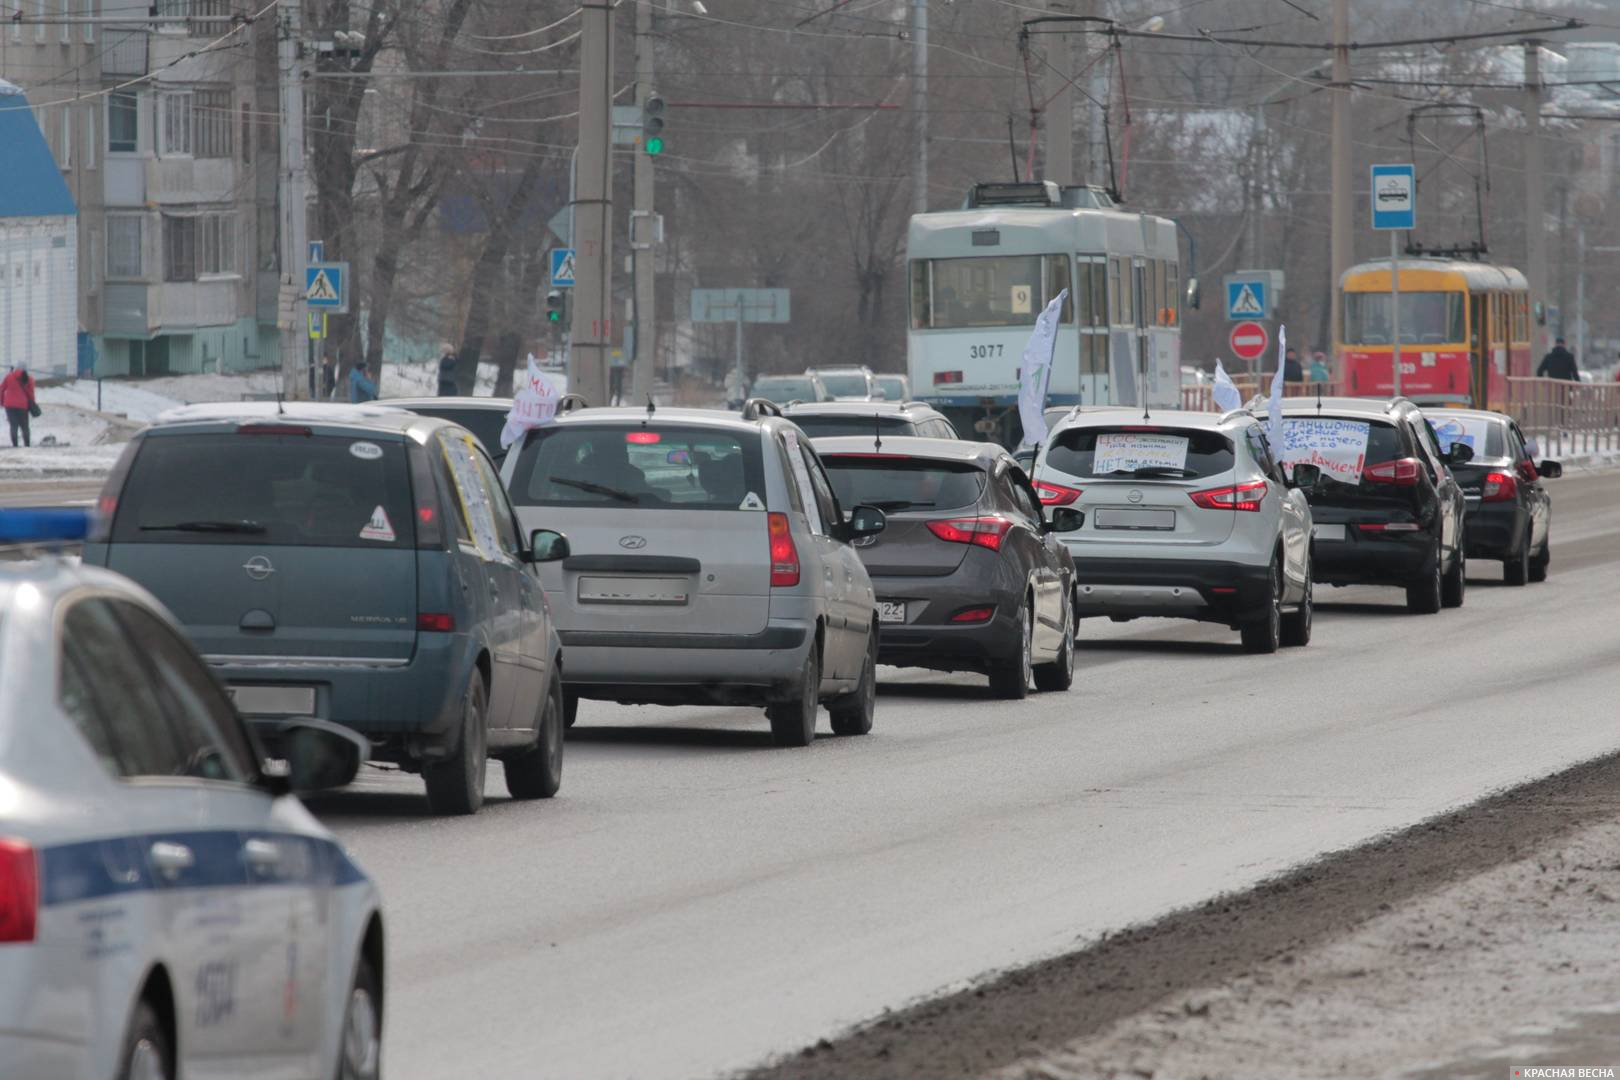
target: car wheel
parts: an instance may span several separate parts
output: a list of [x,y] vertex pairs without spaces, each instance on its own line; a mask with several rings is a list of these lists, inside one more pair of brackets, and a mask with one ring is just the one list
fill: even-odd
[[434,813],[441,815],[464,815],[476,813],[482,807],[487,763],[487,691],[482,673],[476,671],[470,679],[462,710],[462,729],[455,749],[447,759],[424,766],[423,772],[429,804]]
[[1504,584],[1511,586],[1524,586],[1529,579],[1531,564],[1531,538],[1527,532],[1517,554],[1503,560]]
[[1075,623],[1072,604],[1065,600],[1064,612],[1063,640],[1059,654],[1052,662],[1035,666],[1033,674],[1036,688],[1043,692],[1055,692],[1066,691],[1072,686],[1074,671],[1074,653]]
[[564,691],[564,727],[569,728],[573,727],[577,718],[580,701],[579,694],[572,692]]
[[504,768],[507,789],[514,799],[551,798],[559,790],[562,778],[564,742],[563,738],[565,705],[560,679],[554,675],[538,709],[536,745],[504,760]]
[[1441,593],[1442,578],[1440,545],[1437,541],[1430,561],[1432,565],[1423,576],[1409,584],[1406,589],[1408,611],[1415,614],[1433,614],[1440,610],[1442,600]]
[[174,1050],[152,1004],[144,999],[139,1002],[133,1015],[125,1039],[119,1080],[173,1080],[175,1073]]
[[336,1080],[376,1080],[380,1076],[381,1034],[380,988],[376,974],[368,960],[362,957],[358,962],[355,978],[346,1007]]
[[813,742],[819,706],[820,676],[819,649],[813,645],[808,651],[804,667],[789,697],[767,706],[766,710],[775,744],[784,747],[807,747]]
[[1463,539],[1459,537],[1453,565],[1445,575],[1442,584],[1442,606],[1448,608],[1460,608],[1464,603],[1466,592],[1466,557]]
[[877,632],[875,628],[870,631],[868,645],[859,684],[854,691],[829,703],[829,711],[833,733],[839,735],[865,735],[871,731],[875,709],[875,699],[877,640]]
[[1017,653],[1010,659],[997,663],[990,672],[990,688],[997,697],[1009,700],[1018,700],[1027,697],[1033,674],[1032,649],[1032,610],[1026,601],[1017,613],[1021,636]]
[[1313,577],[1311,564],[1307,561],[1306,568],[1304,594],[1302,601],[1296,610],[1281,616],[1281,644],[1286,647],[1303,647],[1310,643],[1314,610]]
[[1544,542],[1541,551],[1530,560],[1528,575],[1530,581],[1538,583],[1546,581],[1550,563],[1550,537]]
[[1280,562],[1274,561],[1269,570],[1269,592],[1265,613],[1259,618],[1243,623],[1240,628],[1241,641],[1245,651],[1256,654],[1270,654],[1276,652],[1281,642],[1282,620],[1281,606],[1283,591]]

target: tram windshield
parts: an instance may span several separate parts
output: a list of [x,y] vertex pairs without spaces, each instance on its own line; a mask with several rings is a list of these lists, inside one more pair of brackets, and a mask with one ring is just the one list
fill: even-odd
[[[1467,342],[1465,293],[1460,292],[1401,292],[1399,313],[1400,339],[1403,345]],[[1344,341],[1345,345],[1388,345],[1392,343],[1392,312],[1391,293],[1345,293]]]
[[[911,312],[913,329],[996,327],[1033,325],[1046,304],[1069,284],[1069,258],[1064,255],[1023,255],[914,260],[911,265]],[[1072,323],[1072,297],[1065,300],[1060,322]]]

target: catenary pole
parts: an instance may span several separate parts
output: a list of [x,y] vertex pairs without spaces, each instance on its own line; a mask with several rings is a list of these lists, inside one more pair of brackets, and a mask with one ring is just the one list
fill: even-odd
[[[634,290],[634,344],[628,402],[642,402],[651,393],[655,378],[656,336],[655,245],[656,241],[654,184],[655,180],[653,157],[641,146],[634,155],[634,211],[632,223]],[[652,35],[652,0],[637,0],[635,29],[636,97],[638,105],[645,105],[654,92],[654,39]]]
[[1342,380],[1342,358],[1338,353],[1338,344],[1342,339],[1342,304],[1340,298],[1340,279],[1355,260],[1352,231],[1351,90],[1349,52],[1349,0],[1333,0],[1333,60],[1331,85],[1332,103],[1330,163],[1331,178],[1330,215],[1330,243],[1331,287],[1328,299],[1331,311],[1330,324],[1336,376]]
[[[1526,266],[1531,310],[1544,310],[1547,297],[1547,276],[1543,166],[1543,143],[1541,137],[1541,104],[1540,41],[1531,40],[1524,43],[1525,140],[1525,230],[1527,249]],[[1545,330],[1537,327],[1532,318],[1531,338],[1533,357],[1546,350]]]
[[306,366],[309,362],[307,305],[304,298],[307,258],[307,220],[308,176],[305,149],[304,96],[307,62],[302,54],[301,0],[281,0],[278,11],[279,166],[278,171],[279,231],[280,242],[279,345],[282,396],[287,399],[300,400],[310,397]]
[[913,169],[913,213],[922,213],[928,210],[928,122],[927,112],[928,90],[928,0],[912,0],[912,32],[911,103],[916,159]]
[[576,278],[570,324],[569,391],[583,395],[593,405],[606,403],[608,359],[612,333],[610,304],[612,292],[612,169],[610,116],[613,74],[613,2],[589,0],[580,4],[580,75],[577,191],[574,210],[575,222]]

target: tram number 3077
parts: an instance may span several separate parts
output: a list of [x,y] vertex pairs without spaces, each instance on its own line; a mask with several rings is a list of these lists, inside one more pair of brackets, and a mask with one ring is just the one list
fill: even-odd
[[999,344],[970,345],[970,359],[979,359],[997,358],[1003,355],[1004,346]]

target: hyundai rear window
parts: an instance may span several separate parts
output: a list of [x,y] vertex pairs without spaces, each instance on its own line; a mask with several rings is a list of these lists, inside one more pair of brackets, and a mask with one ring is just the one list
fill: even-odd
[[822,459],[832,482],[840,505],[847,508],[860,504],[872,505],[888,512],[915,510],[952,510],[977,504],[986,482],[985,473],[978,465],[966,462],[948,462],[884,455],[867,456],[823,454]]
[[113,543],[140,543],[379,548],[415,547],[414,520],[404,444],[354,436],[316,436],[297,434],[212,433],[192,435],[153,436],[145,439],[117,498],[111,538]]
[[509,489],[515,505],[698,510],[765,510],[766,489],[764,485],[759,436],[751,433],[690,427],[635,424],[631,426],[553,426],[535,430],[524,444]]
[[1078,478],[1204,478],[1229,472],[1235,463],[1233,441],[1219,433],[1201,430],[1179,429],[1146,424],[1073,428],[1055,435],[1047,452],[1045,466]]
[[837,436],[875,435],[879,432],[894,435],[910,435],[915,433],[915,423],[902,417],[882,417],[850,415],[789,415],[790,419],[812,438],[823,438]]

